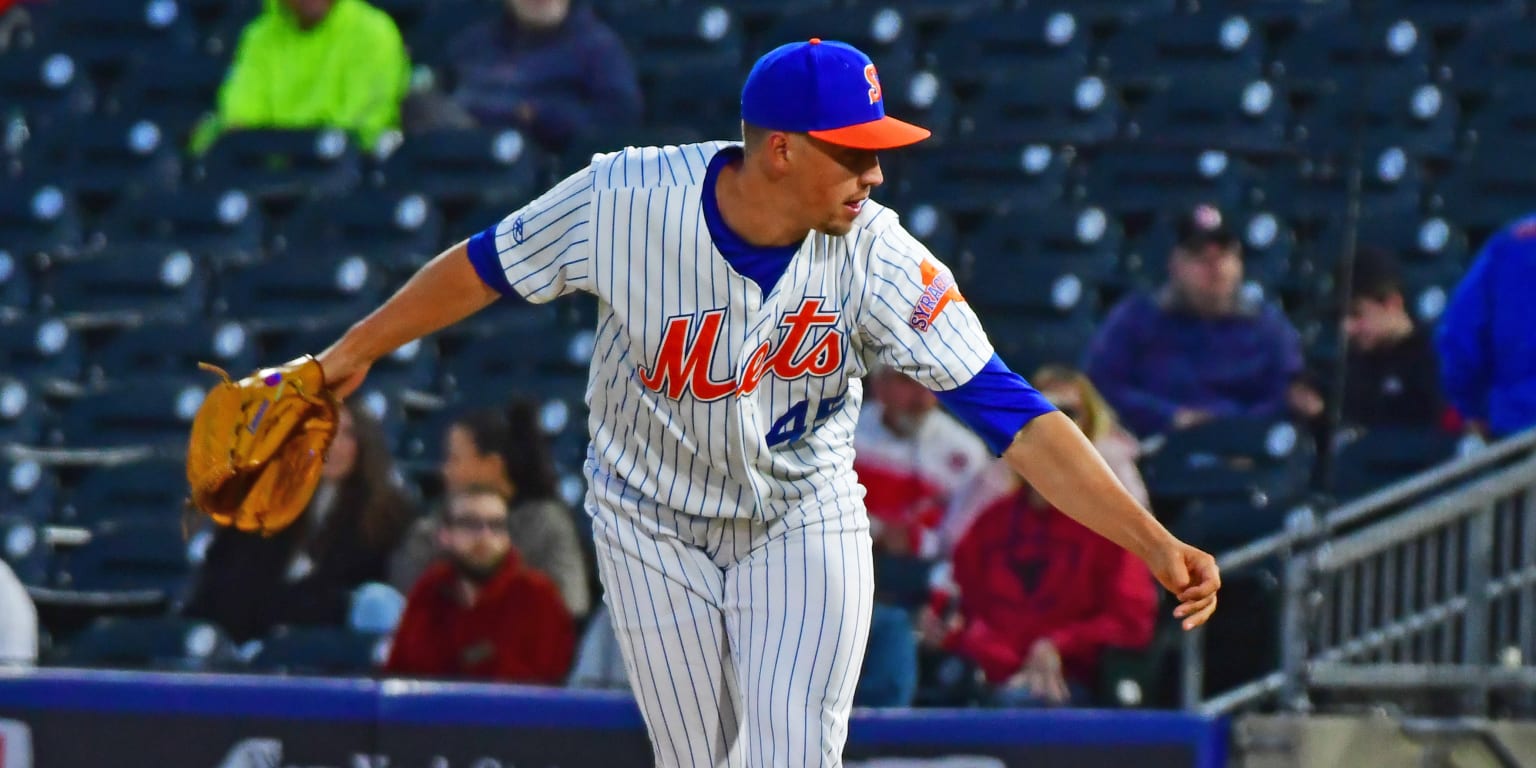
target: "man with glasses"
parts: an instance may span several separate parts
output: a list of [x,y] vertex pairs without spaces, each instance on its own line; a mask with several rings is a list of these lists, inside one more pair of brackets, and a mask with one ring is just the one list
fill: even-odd
[[1159,290],[1128,297],[1108,315],[1089,352],[1086,371],[1132,431],[1142,438],[1186,428],[1217,418],[1286,415],[1288,389],[1303,367],[1298,334],[1278,307],[1246,296],[1241,290],[1244,271],[1239,240],[1216,207],[1199,204],[1178,222],[1178,241],[1168,262],[1169,281]]
[[399,675],[485,680],[530,684],[561,684],[571,665],[575,642],[574,624],[556,586],[543,574],[525,567],[508,534],[507,502],[491,487],[471,487],[456,493],[445,507],[437,539],[442,555],[423,575],[412,590],[385,669]]

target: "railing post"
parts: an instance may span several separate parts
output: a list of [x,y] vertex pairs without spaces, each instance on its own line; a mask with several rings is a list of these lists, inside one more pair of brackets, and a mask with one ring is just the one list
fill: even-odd
[[[1494,551],[1495,515],[1498,508],[1497,500],[1491,500],[1467,520],[1464,557],[1467,577],[1466,588],[1467,610],[1463,616],[1462,637],[1462,662],[1475,668],[1487,669],[1490,662],[1489,652],[1491,621],[1491,607],[1488,594]],[[1466,702],[1472,712],[1486,715],[1488,704],[1489,682],[1485,679],[1467,693],[1469,697],[1476,697],[1475,701]]]
[[1184,711],[1194,711],[1202,702],[1204,697],[1203,684],[1203,675],[1205,658],[1204,627],[1183,634],[1181,641],[1181,704]]
[[1312,707],[1308,693],[1307,666],[1309,633],[1312,627],[1310,601],[1314,553],[1305,551],[1288,555],[1284,561],[1282,579],[1281,654],[1281,669],[1284,674],[1285,683],[1281,691],[1283,707],[1298,712],[1310,712]]

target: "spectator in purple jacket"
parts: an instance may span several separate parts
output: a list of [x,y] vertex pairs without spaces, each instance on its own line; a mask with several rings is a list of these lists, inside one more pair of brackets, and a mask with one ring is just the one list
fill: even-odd
[[518,129],[549,149],[560,150],[573,139],[600,129],[621,128],[637,124],[643,110],[640,88],[633,62],[617,35],[579,0],[504,0],[505,12],[469,27],[450,41],[441,71],[452,108],[467,119],[448,119],[437,104],[429,118],[434,124],[471,122],[485,127]]
[[1243,267],[1240,242],[1218,209],[1200,204],[1179,221],[1177,243],[1168,262],[1169,280],[1160,290],[1132,295],[1111,311],[1089,350],[1087,372],[1132,431],[1143,437],[1186,428],[1214,418],[1241,416],[1286,416],[1288,411],[1287,390],[1302,368],[1299,336],[1278,307],[1250,299],[1242,293]]

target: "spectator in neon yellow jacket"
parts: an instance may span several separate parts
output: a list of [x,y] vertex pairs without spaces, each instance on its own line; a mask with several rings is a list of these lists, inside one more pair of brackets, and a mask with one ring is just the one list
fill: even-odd
[[409,60],[399,32],[390,16],[362,0],[264,0],[264,11],[246,26],[218,97],[217,115],[204,122],[193,136],[192,149],[201,153],[224,131],[245,128],[301,128],[334,127],[348,130],[364,148],[371,148],[384,132],[399,126],[399,106],[409,87]]

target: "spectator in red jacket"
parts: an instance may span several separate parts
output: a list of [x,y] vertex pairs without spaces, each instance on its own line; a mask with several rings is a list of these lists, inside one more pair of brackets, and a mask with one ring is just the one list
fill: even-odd
[[392,674],[534,684],[559,685],[568,673],[575,652],[575,626],[556,586],[544,575],[525,567],[508,534],[508,503],[494,488],[474,486],[455,493],[446,507],[438,536],[445,557],[428,568],[411,592],[385,667]]
[[[1158,595],[1150,573],[1139,560],[1053,508],[1028,486],[1017,486],[1008,494],[988,497],[958,542],[953,553],[953,580],[959,596],[958,610],[945,620],[930,606],[918,618],[924,646],[954,654],[976,665],[993,687],[993,703],[1006,706],[1086,705],[1097,680],[1100,654],[1108,647],[1140,649],[1151,643]],[[1050,367],[1034,379],[1042,392],[1078,423],[1113,464],[1121,463],[1107,447],[1119,444],[1120,430],[1113,414],[1086,378],[1075,372]]]

